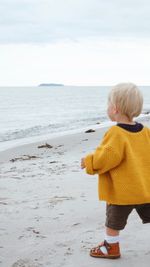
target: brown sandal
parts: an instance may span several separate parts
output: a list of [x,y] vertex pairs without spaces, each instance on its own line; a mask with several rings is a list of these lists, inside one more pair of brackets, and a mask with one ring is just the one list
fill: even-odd
[[[121,254],[120,256],[120,250],[118,241],[117,243],[113,243],[109,244],[105,239],[104,242],[103,242],[96,247],[92,248],[90,251],[90,256],[100,258],[106,258],[113,259],[120,258]],[[101,251],[101,247],[104,246],[106,248],[107,252],[106,254]]]

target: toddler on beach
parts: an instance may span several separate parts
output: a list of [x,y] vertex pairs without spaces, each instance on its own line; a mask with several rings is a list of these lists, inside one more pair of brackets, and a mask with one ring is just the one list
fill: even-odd
[[101,143],[94,152],[81,159],[81,168],[86,170],[89,175],[98,174],[99,179],[98,180],[99,199],[105,201],[106,201],[106,223],[105,221],[106,231],[104,241],[96,247],[92,248],[90,252],[90,256],[101,258],[117,258],[121,257],[119,243],[119,231],[124,229],[129,215],[134,208],[144,223],[150,223],[150,129],[137,122],[133,121],[133,118],[138,116],[141,112],[143,104],[143,98],[141,93],[137,86],[131,83],[123,83],[115,86],[110,92],[108,99],[108,107],[107,112],[110,119],[116,122],[116,125],[112,126],[105,134]]

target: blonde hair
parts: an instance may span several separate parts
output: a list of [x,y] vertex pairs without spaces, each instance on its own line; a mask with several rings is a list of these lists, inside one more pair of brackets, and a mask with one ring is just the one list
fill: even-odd
[[131,83],[120,83],[115,86],[112,89],[109,95],[109,101],[117,107],[121,113],[121,114],[125,115],[130,119],[134,118],[132,117],[137,117],[141,113],[143,105],[143,98],[142,94],[139,89],[135,84]]

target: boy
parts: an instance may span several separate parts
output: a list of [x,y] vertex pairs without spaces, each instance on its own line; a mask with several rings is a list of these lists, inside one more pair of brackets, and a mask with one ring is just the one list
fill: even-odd
[[150,223],[150,140],[150,130],[141,124],[133,121],[133,118],[138,116],[141,112],[143,104],[143,97],[137,86],[131,83],[123,83],[115,86],[110,92],[108,100],[108,108],[107,112],[110,119],[116,122],[116,125],[111,127],[105,134],[102,141],[93,154],[88,155],[81,160],[81,168],[85,168],[87,173],[92,175],[97,173],[99,176],[99,183],[98,187],[100,200],[106,201],[106,233],[104,242],[90,250],[90,255],[94,257],[105,258],[120,258],[119,237],[119,231],[124,229],[127,222],[127,219],[132,210],[135,208],[143,223]]

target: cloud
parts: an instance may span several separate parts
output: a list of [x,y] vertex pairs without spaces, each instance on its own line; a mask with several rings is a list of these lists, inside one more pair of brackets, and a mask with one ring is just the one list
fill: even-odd
[[62,40],[79,40],[80,38],[101,37],[117,37],[121,38],[124,37],[131,38],[129,37],[149,38],[150,26],[149,22],[150,4],[149,0],[131,0],[133,1],[125,0],[104,0],[56,0],[1,0],[0,15],[0,43],[49,43]]

